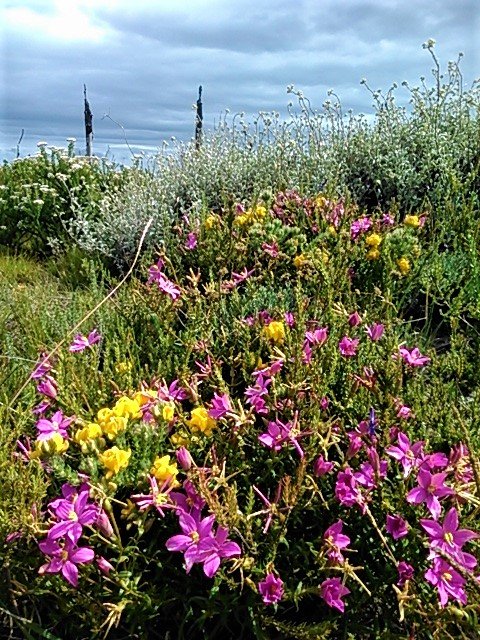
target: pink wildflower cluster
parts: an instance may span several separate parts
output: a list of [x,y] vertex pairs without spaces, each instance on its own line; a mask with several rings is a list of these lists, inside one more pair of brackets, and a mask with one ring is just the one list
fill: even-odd
[[[77,587],[79,574],[78,565],[91,563],[96,555],[92,547],[86,546],[79,546],[78,543],[86,527],[96,527],[104,536],[111,537],[113,532],[109,519],[105,511],[90,498],[90,486],[84,482],[78,487],[67,483],[62,486],[62,496],[50,502],[48,508],[51,519],[51,525],[44,540],[39,543],[40,550],[48,557],[48,561],[40,567],[39,574],[60,573],[73,587]],[[97,563],[100,569],[105,573],[114,568],[105,558],[99,557]]]
[[241,555],[241,549],[238,544],[228,539],[229,530],[219,525],[214,531],[215,518],[213,514],[202,517],[204,502],[190,482],[186,481],[184,485],[185,494],[172,492],[171,496],[174,502],[181,531],[182,532],[169,538],[166,543],[167,550],[184,553],[185,567],[188,574],[195,564],[202,564],[204,573],[207,577],[212,578],[218,570],[222,560]]

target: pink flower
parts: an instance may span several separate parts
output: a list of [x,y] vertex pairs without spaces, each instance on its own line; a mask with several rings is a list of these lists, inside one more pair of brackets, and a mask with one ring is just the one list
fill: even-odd
[[193,565],[200,560],[197,559],[199,545],[203,540],[210,538],[215,517],[213,514],[203,519],[196,518],[182,511],[179,516],[179,523],[183,533],[170,537],[166,542],[166,546],[169,551],[184,553],[186,572],[189,573]]
[[149,277],[146,284],[150,284],[153,282],[157,282],[160,276],[164,276],[162,272],[165,265],[164,259],[159,258],[156,265],[152,265],[149,269],[148,274],[149,272]]
[[473,569],[476,565],[476,561],[474,557],[469,554],[462,552],[462,546],[469,541],[480,537],[476,532],[466,529],[458,529],[458,512],[453,506],[447,513],[442,524],[433,520],[421,519],[420,523],[423,528],[428,534],[431,551],[430,558],[437,556],[434,550],[438,549],[451,556],[460,564],[465,566],[469,569]]
[[398,446],[390,446],[385,449],[386,453],[396,459],[403,466],[404,478],[407,478],[410,474],[413,468],[418,467],[423,458],[423,441],[418,441],[412,445],[408,437],[403,432],[399,432],[397,438]]
[[335,577],[326,580],[322,582],[319,588],[321,598],[325,601],[328,606],[337,609],[343,613],[345,608],[342,598],[350,593],[350,590],[344,586],[339,578]]
[[402,404],[399,400],[396,404],[397,406],[397,417],[403,419],[407,419],[411,417],[412,413],[412,412],[411,408],[406,405]]
[[348,322],[351,327],[355,327],[362,323],[362,319],[360,315],[356,310],[355,312],[349,315]]
[[446,605],[449,599],[453,599],[463,605],[467,604],[467,597],[464,589],[465,579],[444,560],[440,557],[434,558],[432,567],[425,572],[425,579],[437,588],[440,604],[443,608]]
[[153,476],[148,475],[148,479],[151,489],[150,494],[140,494],[132,495],[131,498],[137,505],[141,511],[153,506],[161,516],[165,516],[164,509],[174,509],[176,506],[169,495],[173,487],[170,477],[164,481],[160,488],[158,485],[157,479]]
[[279,253],[279,249],[278,244],[275,240],[273,243],[269,244],[265,242],[263,242],[261,246],[264,252],[274,258],[278,257]]
[[159,290],[165,293],[174,301],[180,297],[181,293],[180,289],[171,281],[162,274],[161,273],[156,281],[159,289]]
[[420,352],[420,350],[416,347],[410,350],[404,347],[400,347],[397,357],[400,356],[404,361],[407,365],[414,367],[421,367],[429,363],[432,360],[427,356],[423,356]]
[[371,325],[366,327],[366,331],[368,336],[371,340],[375,342],[379,340],[380,340],[384,333],[384,325],[379,323],[375,323]]
[[293,328],[291,327],[295,326],[295,318],[293,313],[291,312],[285,312],[284,317],[285,323],[286,323],[288,327]]
[[326,341],[328,337],[328,327],[322,327],[312,331],[307,331],[305,334],[305,339],[310,345],[315,346],[322,346]]
[[339,343],[339,349],[342,356],[347,357],[352,357],[356,355],[359,342],[359,338],[352,339],[345,335]]
[[420,504],[424,502],[435,520],[440,516],[441,508],[439,498],[454,494],[454,490],[444,484],[447,473],[443,473],[431,474],[427,469],[420,469],[417,476],[418,486],[410,490],[405,499],[411,504]]
[[191,455],[187,449],[183,446],[176,451],[176,457],[178,462],[183,470],[187,471],[192,467],[193,463],[193,459]]
[[38,431],[37,440],[42,441],[47,440],[57,433],[62,436],[62,438],[67,439],[68,437],[67,429],[75,419],[75,416],[65,417],[60,409],[52,415],[51,419],[42,418],[35,424]]
[[77,547],[75,543],[68,538],[61,544],[55,540],[49,538],[39,543],[40,550],[48,556],[51,556],[50,561],[40,567],[39,572],[41,575],[45,573],[57,573],[61,572],[62,576],[75,588],[78,584],[78,571],[77,564],[91,563],[94,558],[94,549],[87,547]]
[[350,538],[346,535],[342,533],[343,521],[340,519],[328,528],[325,532],[323,536],[324,541],[328,549],[327,556],[330,561],[337,564],[345,562],[341,550],[347,548],[350,543]]
[[209,537],[204,537],[199,541],[196,562],[202,562],[205,575],[210,578],[214,576],[218,569],[223,558],[228,558],[241,555],[241,550],[238,544],[227,539],[229,531],[223,527],[218,527],[216,534]]
[[81,334],[77,334],[69,348],[69,352],[80,352],[92,346],[97,343],[102,339],[100,334],[98,333],[97,329],[93,329],[86,337]]
[[407,581],[411,580],[414,574],[414,570],[412,566],[408,563],[404,561],[400,561],[397,566],[399,577],[397,584],[399,587],[403,587]]
[[190,232],[187,237],[187,239],[184,246],[187,250],[191,250],[195,249],[198,243],[197,237],[196,233],[192,232]]
[[38,393],[47,397],[51,399],[56,399],[58,392],[57,382],[54,378],[47,374],[44,379],[38,384],[36,388]]
[[288,442],[293,444],[301,459],[304,457],[304,453],[298,442],[298,438],[303,437],[308,434],[305,432],[299,433],[295,427],[296,417],[294,423],[284,423],[279,420],[269,422],[267,432],[262,434],[258,437],[259,441],[265,446],[276,451],[280,451],[284,443]]
[[83,526],[94,524],[98,518],[99,506],[89,501],[89,485],[83,484],[78,488],[67,483],[62,486],[62,495],[64,496],[53,501],[49,504],[49,509],[52,513],[59,521],[51,527],[47,535],[49,539],[54,540],[65,537],[73,543],[76,543],[82,534]]
[[40,360],[30,375],[30,379],[41,379],[51,370],[53,365],[49,361],[46,353],[41,353]]
[[114,569],[113,565],[102,556],[98,556],[95,560],[97,565],[102,573],[106,575],[108,575],[110,571]]
[[393,217],[390,213],[386,213],[382,215],[381,224],[384,226],[393,226],[395,222]]
[[364,233],[370,229],[372,225],[371,219],[366,217],[362,217],[352,222],[350,229],[350,235],[352,240],[355,240],[360,234]]
[[228,394],[224,394],[220,395],[214,392],[214,397],[211,403],[211,407],[208,412],[209,416],[215,419],[219,419],[224,417],[233,410],[230,399]]
[[408,535],[408,523],[401,517],[397,515],[393,516],[387,515],[386,522],[386,529],[389,534],[396,540],[397,540]]
[[334,468],[334,464],[324,459],[321,454],[317,459],[314,464],[314,475],[318,477],[322,477],[328,473]]
[[335,489],[335,495],[338,501],[345,506],[351,507],[357,504],[361,509],[363,511],[365,507],[365,501],[361,492],[354,474],[348,466],[345,470],[338,473]]
[[258,590],[262,597],[264,604],[274,604],[281,600],[284,594],[283,582],[280,578],[276,578],[274,574],[271,572],[266,575],[265,579],[258,584]]
[[[255,492],[260,498],[264,504],[266,508],[254,514],[250,517],[262,514],[268,514],[263,531],[264,535],[268,531],[274,515],[278,514],[279,511],[283,510],[283,508],[278,508],[278,503],[280,499],[282,491],[282,480],[278,484],[273,502],[272,502],[254,485],[251,486]],[[289,507],[284,507],[287,509]]]

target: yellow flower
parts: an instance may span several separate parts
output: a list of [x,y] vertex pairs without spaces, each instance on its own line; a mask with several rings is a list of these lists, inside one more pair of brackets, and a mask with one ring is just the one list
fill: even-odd
[[282,344],[285,338],[285,326],[283,322],[279,321],[271,321],[268,325],[264,327],[264,332],[267,338],[268,339],[274,342]]
[[103,408],[98,411],[97,416],[97,420],[100,425],[105,422],[109,421],[113,415],[113,411],[109,408]]
[[418,228],[420,225],[420,221],[419,216],[415,215],[406,215],[404,221],[405,226],[409,226],[414,228]]
[[102,430],[99,424],[91,422],[86,425],[86,426],[76,432],[74,438],[77,443],[84,442],[98,438],[102,436]]
[[191,411],[191,418],[187,423],[192,431],[195,432],[199,431],[208,436],[212,436],[212,431],[216,426],[216,421],[209,416],[207,410],[203,407],[197,407]]
[[406,275],[411,269],[411,265],[409,260],[405,257],[401,257],[401,258],[397,260],[397,265],[401,274]]
[[258,205],[257,205],[254,212],[256,217],[262,219],[266,216],[267,212],[266,208],[264,206]]
[[217,218],[215,215],[211,214],[205,220],[204,225],[207,230],[209,230],[215,225]]
[[173,484],[178,484],[176,481],[176,477],[178,473],[177,462],[170,462],[170,455],[166,455],[161,457],[158,457],[154,460],[152,468],[150,470],[150,474],[154,476],[158,480],[163,482],[171,478]]
[[365,241],[367,246],[368,246],[372,248],[378,248],[382,241],[382,237],[379,234],[373,233],[368,236],[367,236]]
[[170,422],[173,420],[175,411],[175,407],[173,403],[166,403],[163,405],[162,412],[162,416],[165,421]]
[[135,419],[140,418],[142,414],[139,403],[135,400],[133,400],[126,396],[121,396],[117,401],[113,408],[113,412],[115,416]]
[[118,363],[115,367],[115,371],[120,374],[122,374],[131,371],[132,367],[133,366],[131,362],[127,361],[123,361]]
[[101,423],[102,430],[105,435],[110,439],[115,438],[119,433],[123,432],[126,428],[129,420],[125,417],[112,416],[109,420]]
[[172,443],[175,447],[187,446],[189,443],[189,439],[185,434],[181,433],[177,433],[172,435],[170,439]]
[[308,260],[303,253],[298,255],[293,259],[293,263],[296,268],[300,268],[305,264],[309,261]]
[[239,226],[243,226],[247,224],[250,220],[250,216],[246,214],[244,214],[237,216],[234,220],[234,225]]
[[337,235],[337,231],[334,225],[329,225],[328,227],[328,231],[331,236],[335,236]]
[[380,252],[377,248],[373,247],[367,252],[366,257],[366,259],[369,260],[377,260],[380,256]]
[[316,207],[322,209],[326,206],[327,202],[326,198],[322,195],[320,194],[316,196],[314,200],[314,203]]
[[107,479],[119,473],[120,470],[128,466],[131,453],[131,449],[125,450],[120,449],[116,446],[104,451],[99,457],[100,462],[106,467],[108,471],[106,475]]

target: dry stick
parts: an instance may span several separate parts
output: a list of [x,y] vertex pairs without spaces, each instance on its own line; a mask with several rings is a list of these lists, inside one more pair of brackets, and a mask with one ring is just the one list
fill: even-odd
[[472,448],[471,443],[470,435],[457,407],[453,405],[453,410],[461,427],[464,434],[469,453],[469,457],[473,472],[478,495],[480,499],[480,470]]
[[[135,256],[132,264],[127,272],[120,282],[91,310],[79,321],[42,361],[42,364],[46,362],[54,355],[55,355],[71,335],[77,332],[81,325],[87,320],[108,300],[112,297],[130,276],[138,260],[142,246],[149,228],[153,222],[153,218],[150,218],[145,226],[143,230]],[[31,377],[29,376],[7,406],[11,407],[15,402],[30,382]]]

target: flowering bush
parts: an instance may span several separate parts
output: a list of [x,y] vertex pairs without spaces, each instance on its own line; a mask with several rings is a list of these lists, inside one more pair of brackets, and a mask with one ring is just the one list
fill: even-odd
[[[62,636],[81,628],[92,635],[163,637],[168,630],[180,629],[179,637],[218,636],[270,637],[385,637],[387,633],[429,638],[473,629],[480,591],[476,519],[480,499],[478,467],[467,427],[448,441],[437,428],[438,413],[431,415],[426,398],[435,397],[444,381],[443,357],[424,333],[409,331],[394,307],[408,275],[397,268],[397,260],[406,253],[414,266],[425,242],[422,227],[381,212],[365,217],[355,207],[320,196],[312,201],[292,191],[275,196],[271,207],[237,205],[221,216],[212,213],[195,232],[196,243],[185,241],[192,232],[188,218],[177,231],[178,243],[151,263],[129,290],[128,298],[136,300],[134,312],[145,319],[135,329],[139,345],[151,322],[155,328],[144,349],[158,369],[133,380],[130,366],[122,361],[113,369],[112,391],[96,392],[90,380],[105,388],[101,359],[106,357],[110,337],[94,325],[54,355],[41,354],[31,374],[31,391],[37,394],[33,415],[13,450],[15,463],[42,475],[47,488],[19,529],[11,521],[5,533],[11,595],[27,609],[30,603],[41,610],[43,624]],[[163,335],[172,336],[160,359],[153,355]],[[374,260],[367,255],[374,247],[380,254]]]

